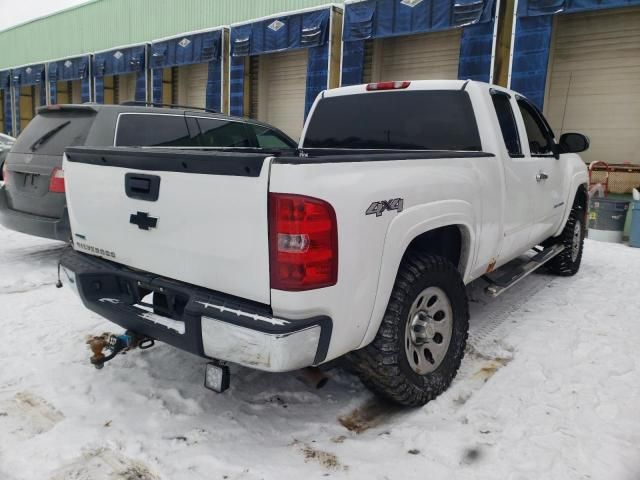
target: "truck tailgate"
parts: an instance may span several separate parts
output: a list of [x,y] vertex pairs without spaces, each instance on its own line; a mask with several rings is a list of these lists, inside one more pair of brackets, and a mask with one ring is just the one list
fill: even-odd
[[75,250],[102,257],[133,268],[247,299],[268,304],[270,299],[268,235],[268,183],[270,162],[266,154],[127,148],[77,148],[67,149],[64,161],[67,200]]

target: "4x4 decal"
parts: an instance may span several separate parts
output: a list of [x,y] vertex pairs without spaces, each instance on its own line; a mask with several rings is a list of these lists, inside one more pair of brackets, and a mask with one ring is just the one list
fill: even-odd
[[370,205],[366,211],[365,215],[371,215],[375,214],[379,218],[385,211],[397,211],[398,213],[402,212],[403,208],[403,198],[396,198],[386,201],[380,201],[374,202]]

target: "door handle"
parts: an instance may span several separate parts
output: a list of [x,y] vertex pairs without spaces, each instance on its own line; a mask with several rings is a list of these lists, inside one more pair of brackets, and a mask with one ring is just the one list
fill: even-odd
[[539,172],[536,176],[536,181],[539,182],[549,179],[548,174],[547,174],[543,172]]

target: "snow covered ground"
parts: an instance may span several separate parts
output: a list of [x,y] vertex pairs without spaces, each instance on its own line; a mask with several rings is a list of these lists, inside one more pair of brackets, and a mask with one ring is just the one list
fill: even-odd
[[379,403],[352,375],[335,369],[325,389],[312,390],[293,374],[267,374],[234,367],[230,390],[219,396],[202,388],[204,360],[163,345],[121,356],[99,372],[89,365],[85,336],[117,328],[84,309],[68,288],[55,289],[55,265],[62,245],[0,229],[0,480],[79,479],[274,479],[355,478],[378,479],[590,479],[640,480],[640,249],[587,241],[582,271],[569,280],[536,273],[496,300],[486,300],[478,286],[472,287],[472,327],[468,352],[456,381],[444,395],[421,409],[402,410]]

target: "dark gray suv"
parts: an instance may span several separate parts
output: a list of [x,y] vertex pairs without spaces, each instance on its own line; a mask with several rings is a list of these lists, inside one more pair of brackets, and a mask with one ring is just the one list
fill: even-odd
[[3,170],[5,183],[0,188],[0,223],[9,229],[46,238],[67,241],[71,238],[64,189],[64,173],[62,169],[62,156],[66,146],[111,146],[201,149],[218,149],[227,147],[281,151],[296,148],[296,142],[272,126],[252,120],[192,109],[188,107],[165,108],[131,105],[102,105],[84,104],[43,107],[19,137],[7,156]]

